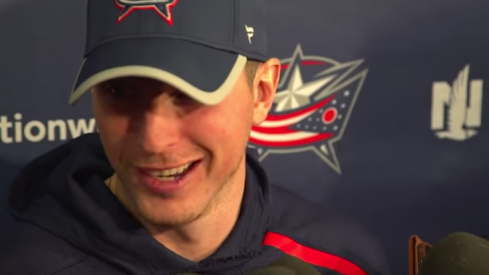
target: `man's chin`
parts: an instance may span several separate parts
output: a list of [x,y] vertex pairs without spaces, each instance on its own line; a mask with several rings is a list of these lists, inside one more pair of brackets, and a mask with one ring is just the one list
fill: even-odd
[[166,203],[150,204],[152,205],[146,203],[143,205],[139,205],[137,213],[139,217],[145,225],[145,226],[149,226],[163,228],[168,228],[179,227],[187,225],[197,219],[199,216],[198,212],[194,211],[187,210],[179,204],[167,202]]
[[191,223],[195,220],[197,215],[188,216],[166,215],[156,215],[155,216],[153,212],[151,215],[146,215],[144,218],[145,222],[144,223],[145,227],[150,227],[153,229],[166,230],[176,228],[180,228],[185,226]]

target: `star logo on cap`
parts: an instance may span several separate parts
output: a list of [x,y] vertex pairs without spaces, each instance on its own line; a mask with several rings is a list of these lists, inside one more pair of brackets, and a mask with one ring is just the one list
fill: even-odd
[[115,0],[115,4],[120,10],[120,12],[117,21],[119,23],[127,17],[132,11],[137,10],[153,10],[170,25],[173,25],[173,19],[171,11],[171,8],[177,4],[178,0]]

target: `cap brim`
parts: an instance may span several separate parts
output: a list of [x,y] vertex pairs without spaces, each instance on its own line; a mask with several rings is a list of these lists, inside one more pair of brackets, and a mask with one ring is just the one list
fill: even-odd
[[164,38],[127,39],[108,42],[94,49],[86,58],[80,70],[68,103],[73,106],[86,92],[99,83],[116,78],[125,77],[143,77],[158,80],[171,85],[196,100],[207,105],[214,105],[219,103],[227,96],[239,77],[246,64],[247,58],[238,54],[210,47],[184,40]]

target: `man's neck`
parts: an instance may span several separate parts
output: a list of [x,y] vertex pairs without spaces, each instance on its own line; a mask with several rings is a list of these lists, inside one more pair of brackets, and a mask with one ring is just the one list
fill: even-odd
[[[226,184],[218,200],[214,201],[206,212],[202,217],[188,225],[180,228],[163,230],[150,225],[143,220],[139,219],[143,225],[153,237],[167,248],[177,254],[189,260],[196,262],[200,261],[208,257],[217,251],[227,238],[236,224],[240,210],[245,187],[245,175],[246,165],[244,162],[238,170],[232,180],[234,181]],[[124,197],[123,192],[116,176],[114,175],[111,180],[106,182],[108,186],[114,194],[121,202],[125,207],[127,201]]]
[[157,230],[150,232],[156,240],[175,253],[191,261],[198,262],[214,254],[229,236],[237,221],[239,214],[242,199],[237,199],[233,201],[221,201],[210,209],[208,213],[185,227],[169,230],[161,231]]

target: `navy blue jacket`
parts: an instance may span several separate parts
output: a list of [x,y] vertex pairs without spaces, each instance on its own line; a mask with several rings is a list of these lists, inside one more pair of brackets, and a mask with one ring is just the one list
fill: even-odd
[[239,219],[231,234],[221,247],[210,257],[198,263],[187,260],[167,249],[148,234],[136,220],[132,218],[106,186],[103,181],[114,173],[105,156],[98,134],[88,134],[71,141],[38,158],[25,167],[13,184],[9,200],[9,211],[15,220],[7,230],[2,232],[0,247],[0,275],[120,275],[124,274],[145,275],[169,275],[187,271],[201,274],[226,275],[248,274],[254,270],[264,267],[286,254],[294,255],[314,265],[322,274],[369,275],[389,275],[386,259],[378,243],[360,226],[354,222],[302,199],[294,193],[268,183],[266,174],[257,161],[248,155],[245,194]]

